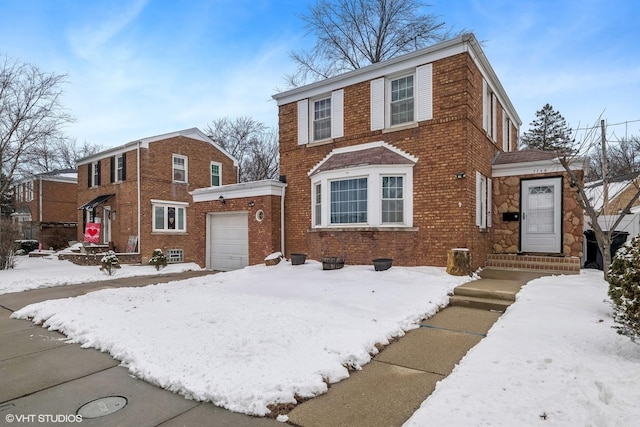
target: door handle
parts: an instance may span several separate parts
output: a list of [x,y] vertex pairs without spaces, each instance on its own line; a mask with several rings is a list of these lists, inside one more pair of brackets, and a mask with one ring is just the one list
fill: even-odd
[[522,221],[526,220],[525,219],[525,214],[523,211],[521,215]]

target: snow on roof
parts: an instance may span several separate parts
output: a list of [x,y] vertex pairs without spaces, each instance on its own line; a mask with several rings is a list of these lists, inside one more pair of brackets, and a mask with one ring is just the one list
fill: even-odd
[[[603,192],[603,180],[597,180],[585,184],[584,190],[593,208],[597,211],[601,209],[604,203]],[[638,176],[638,174],[626,175],[623,177],[614,178],[608,182],[608,196],[610,202],[621,194],[625,190],[629,187]]]

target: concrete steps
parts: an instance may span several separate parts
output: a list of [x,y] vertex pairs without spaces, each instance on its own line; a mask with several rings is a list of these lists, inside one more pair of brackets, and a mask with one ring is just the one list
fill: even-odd
[[530,255],[510,254],[489,254],[485,266],[488,268],[497,269],[548,273],[555,274],[580,274],[580,259],[576,257],[560,256]]
[[467,296],[459,296],[455,295],[450,298],[450,306],[455,306],[471,308],[484,310],[504,312],[513,301]]

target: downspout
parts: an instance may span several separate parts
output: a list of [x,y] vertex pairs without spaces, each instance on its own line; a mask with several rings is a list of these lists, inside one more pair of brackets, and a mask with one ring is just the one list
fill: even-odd
[[136,255],[141,253],[140,247],[141,249],[141,187],[141,174],[140,167],[141,163],[140,158],[140,147],[141,141],[138,141],[137,144],[137,234],[138,238]]
[[285,194],[286,184],[282,187],[281,192],[281,252],[284,257],[285,255],[285,200]]
[[43,219],[43,208],[42,204],[43,200],[42,187],[42,177],[39,177],[39,187],[38,191],[39,203],[39,222],[42,223]]

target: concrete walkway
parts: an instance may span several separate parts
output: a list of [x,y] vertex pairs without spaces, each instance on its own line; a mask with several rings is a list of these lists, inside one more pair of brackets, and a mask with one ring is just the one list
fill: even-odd
[[423,321],[418,329],[412,330],[396,342],[388,346],[360,371],[355,372],[346,380],[331,386],[329,392],[296,406],[289,415],[289,422],[300,427],[348,426],[352,427],[401,426],[433,391],[437,383],[448,375],[470,349],[482,339],[502,313],[492,308],[504,309],[515,300],[515,295],[526,282],[543,275],[539,273],[492,270],[484,270],[481,279],[472,281],[455,289],[456,306],[449,306],[430,318]]
[[[83,349],[78,345],[66,343],[63,335],[39,327],[28,321],[8,318],[12,312],[29,304],[46,300],[80,295],[97,290],[120,287],[143,286],[211,274],[206,271],[193,271],[184,273],[117,279],[97,283],[64,286],[0,295],[0,425],[162,426],[166,427],[189,426],[279,426],[283,424],[271,419],[252,417],[224,410],[209,403],[196,402],[134,378],[109,355],[92,349]],[[95,418],[84,418],[81,423],[74,422],[78,409],[90,402],[95,402],[84,408],[82,414],[100,415],[115,409],[120,409],[108,415]],[[105,396],[112,399],[97,401]]]
[[[142,286],[210,274],[206,270],[150,277],[125,278],[90,284],[64,286],[0,295],[0,425],[19,423],[15,417],[38,415],[63,417],[73,415],[85,404],[92,402],[94,414],[98,415],[123,407],[109,415],[83,420],[82,425],[101,426],[275,426],[283,424],[271,419],[252,417],[230,412],[210,404],[192,401],[132,377],[108,354],[66,343],[64,335],[48,331],[27,321],[8,318],[12,312],[34,302],[80,295],[100,289],[133,286]],[[360,371],[352,373],[349,379],[332,385],[328,393],[297,405],[289,415],[289,424],[306,427],[321,426],[401,426],[433,391],[438,381],[446,377],[471,347],[480,341],[502,313],[485,307],[506,307],[515,300],[515,295],[524,283],[543,274],[490,270],[484,270],[483,278],[458,287],[452,301],[457,305],[445,308],[381,352]],[[124,398],[119,400],[95,401],[101,398],[116,396]],[[56,421],[56,425],[74,425],[78,424]],[[34,419],[28,425],[45,425]]]

